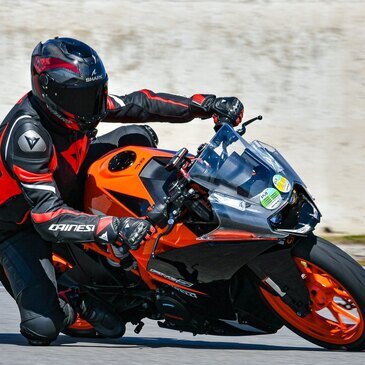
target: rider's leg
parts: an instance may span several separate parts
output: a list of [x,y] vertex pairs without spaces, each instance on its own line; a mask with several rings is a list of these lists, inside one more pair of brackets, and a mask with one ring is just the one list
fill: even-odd
[[84,162],[82,168],[85,171],[92,163],[105,154],[118,147],[133,146],[157,147],[158,141],[158,137],[152,128],[146,125],[129,125],[119,127],[112,131],[96,138],[90,145],[88,153]]
[[51,245],[43,241],[39,235],[32,229],[20,232],[9,238],[0,245],[0,261],[3,266],[8,279],[15,299],[19,309],[21,319],[20,328],[21,333],[28,339],[31,344],[40,345],[46,345],[55,340],[62,329],[74,322],[75,314],[71,306],[58,298],[57,291],[56,279],[51,257]]
[[32,345],[47,345],[56,339],[60,331],[72,324],[76,318],[76,311],[93,326],[98,332],[106,337],[121,337],[125,331],[125,326],[116,315],[96,299],[90,297],[86,294],[76,297],[77,304],[59,297],[57,290],[57,284],[51,256],[51,244],[43,241],[39,235],[32,229],[17,233],[0,245],[0,260],[9,281],[15,299],[19,309],[21,319],[20,330]]

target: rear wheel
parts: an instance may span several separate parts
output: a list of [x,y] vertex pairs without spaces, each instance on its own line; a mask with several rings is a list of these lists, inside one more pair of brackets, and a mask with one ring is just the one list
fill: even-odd
[[300,317],[276,295],[261,287],[261,292],[267,302],[283,321],[286,326],[302,337],[322,347],[333,349],[343,349],[355,351],[359,351],[365,348],[365,270],[348,255],[332,244],[320,238],[314,237],[307,239],[302,239],[293,250],[293,258],[309,291],[311,302],[311,312],[304,318]]

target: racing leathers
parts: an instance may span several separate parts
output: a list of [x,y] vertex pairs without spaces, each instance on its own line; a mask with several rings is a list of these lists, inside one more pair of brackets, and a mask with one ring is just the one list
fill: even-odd
[[[79,131],[71,131],[57,124],[37,102],[30,92],[18,102],[6,117],[0,127],[1,158],[0,163],[0,183],[2,187],[0,194],[0,242],[28,225],[33,224],[36,230],[45,241],[58,242],[95,242],[103,243],[102,237],[107,229],[109,242],[116,240],[115,217],[92,215],[80,212],[76,208],[82,209],[78,200],[82,194],[83,181],[78,177],[90,145],[89,135]],[[135,123],[151,121],[187,122],[196,117],[206,118],[214,114],[211,106],[216,98],[212,95],[197,94],[190,98],[166,94],[156,94],[148,90],[143,90],[119,97],[110,95],[107,100],[108,114],[103,121],[107,122]]]
[[[0,126],[0,265],[10,284],[10,289],[18,305],[21,317],[20,332],[33,344],[48,344],[57,338],[59,332],[74,322],[76,308],[57,295],[56,279],[52,264],[51,242],[84,243],[88,242],[111,243],[120,240],[127,244],[128,248],[135,249],[140,242],[135,236],[137,230],[147,232],[149,227],[140,227],[132,233],[118,217],[90,215],[82,212],[82,194],[87,167],[99,157],[112,149],[129,144],[133,145],[156,146],[157,137],[151,128],[134,124],[153,121],[187,122],[196,117],[207,118],[216,113],[230,117],[234,123],[241,118],[243,108],[230,98],[224,101],[212,95],[195,95],[190,98],[166,94],[156,94],[146,89],[123,96],[108,96],[106,122],[134,123],[119,128],[96,139],[92,130],[88,133],[70,129],[56,122],[30,91],[14,106]],[[97,303],[91,303],[87,297],[80,302],[78,311],[104,336],[117,337],[122,335],[124,328],[115,315]]]

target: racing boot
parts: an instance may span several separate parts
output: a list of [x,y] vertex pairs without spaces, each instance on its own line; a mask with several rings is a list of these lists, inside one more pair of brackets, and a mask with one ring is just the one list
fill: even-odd
[[86,297],[81,300],[78,310],[80,317],[84,319],[92,325],[96,331],[101,335],[105,337],[112,338],[118,338],[123,336],[125,332],[125,324],[121,322],[121,321],[116,314],[106,307],[103,303],[96,299],[88,297]]
[[76,310],[80,317],[90,323],[94,327],[95,331],[104,337],[111,338],[118,338],[123,336],[125,332],[125,325],[118,317],[115,313],[108,308],[99,300],[79,293],[78,289],[70,289],[59,294],[62,298],[66,298],[72,307]]

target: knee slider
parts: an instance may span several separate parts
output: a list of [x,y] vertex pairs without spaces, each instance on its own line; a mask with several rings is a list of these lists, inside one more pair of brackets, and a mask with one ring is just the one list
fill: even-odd
[[115,144],[115,148],[133,145],[136,146],[157,147],[158,142],[158,138],[156,133],[150,126],[146,125],[129,125],[127,126],[123,126],[118,128],[112,132],[100,137],[100,141],[103,143]]
[[22,335],[28,339],[31,344],[46,345],[50,343],[56,339],[60,331],[62,324],[60,323],[55,323],[52,319],[45,317],[40,316],[26,321],[21,323],[20,327],[20,331]]

